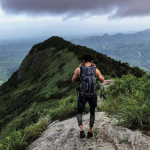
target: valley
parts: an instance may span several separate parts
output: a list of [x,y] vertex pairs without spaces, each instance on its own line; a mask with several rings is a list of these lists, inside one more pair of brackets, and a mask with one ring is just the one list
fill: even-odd
[[7,41],[1,41],[0,46],[0,86],[4,81],[5,83],[12,74],[14,72],[19,68],[19,66],[24,58],[27,54],[31,48],[37,41],[11,41],[5,42]]

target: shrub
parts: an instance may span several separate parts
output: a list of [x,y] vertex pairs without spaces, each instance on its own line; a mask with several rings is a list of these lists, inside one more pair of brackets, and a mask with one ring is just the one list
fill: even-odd
[[25,138],[28,143],[30,143],[39,137],[47,127],[48,125],[48,121],[46,119],[42,119],[36,124],[30,125],[30,126],[25,128],[24,131]]
[[3,144],[0,144],[0,149],[3,150],[24,150],[27,144],[27,142],[25,140],[25,135],[22,134],[24,133],[20,130],[21,131],[12,131],[9,136],[5,137],[7,138],[1,143]]
[[22,150],[26,149],[27,146],[41,135],[46,128],[47,128],[48,124],[48,120],[46,119],[40,119],[38,123],[30,125],[30,126],[25,128],[24,130],[12,131],[0,144],[0,150]]
[[52,121],[59,120],[63,120],[71,117],[75,115],[76,114],[77,106],[77,96],[72,95],[70,96],[69,96],[58,101],[57,106],[54,106],[54,107],[50,109],[46,109],[42,112],[39,112],[40,115],[44,116],[48,115]]
[[115,83],[106,89],[105,93],[107,98],[107,100],[103,100],[102,104],[99,106],[101,110],[108,112],[108,114],[113,115],[119,120],[119,124],[123,125],[130,128],[135,129],[139,128],[143,130],[145,130],[150,129],[150,92],[149,94],[150,88],[150,79],[149,81],[150,76],[148,75],[143,76],[142,78],[138,78],[134,76],[128,75],[127,76],[123,76],[121,79],[117,79]]

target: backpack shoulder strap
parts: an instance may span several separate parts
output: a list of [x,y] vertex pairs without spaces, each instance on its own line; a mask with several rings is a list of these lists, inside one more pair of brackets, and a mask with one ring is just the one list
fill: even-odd
[[81,78],[85,76],[86,75],[85,72],[85,67],[87,66],[81,66],[80,69],[81,73],[80,71],[80,76]]
[[96,67],[93,67],[94,71],[93,75],[96,77],[97,76],[96,71]]

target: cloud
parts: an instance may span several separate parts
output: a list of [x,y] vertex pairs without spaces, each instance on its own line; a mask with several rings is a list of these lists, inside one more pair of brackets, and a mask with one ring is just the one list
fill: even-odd
[[121,18],[125,17],[144,16],[149,16],[150,14],[150,10],[149,8],[150,4],[150,0],[99,0],[0,0],[0,4],[2,9],[5,13],[16,14],[20,14],[24,13],[30,15],[38,15],[36,16],[43,15],[62,15],[64,19],[65,18],[79,17],[83,16],[102,15],[108,15],[109,18],[117,18],[117,17]]

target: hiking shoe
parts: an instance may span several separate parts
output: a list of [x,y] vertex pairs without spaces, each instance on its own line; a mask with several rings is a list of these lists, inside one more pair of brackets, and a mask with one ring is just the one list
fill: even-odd
[[88,132],[87,134],[87,138],[89,138],[93,137],[93,133],[92,132]]
[[80,131],[80,138],[85,138],[85,132],[84,131]]

